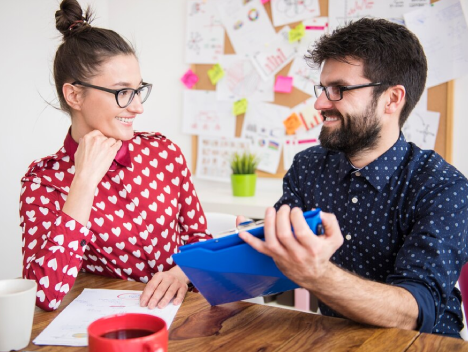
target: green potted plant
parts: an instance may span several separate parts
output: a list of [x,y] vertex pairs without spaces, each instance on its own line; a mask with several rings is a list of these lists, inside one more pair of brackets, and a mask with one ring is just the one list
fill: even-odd
[[243,152],[235,152],[231,155],[230,164],[232,170],[231,181],[233,193],[234,196],[247,197],[255,195],[256,181],[257,174],[255,174],[259,161],[255,154],[245,151]]

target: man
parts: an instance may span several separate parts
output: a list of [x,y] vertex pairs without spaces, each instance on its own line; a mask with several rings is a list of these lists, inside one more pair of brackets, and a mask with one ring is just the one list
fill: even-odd
[[[265,242],[244,233],[239,235],[256,250],[272,257],[286,276],[318,297],[322,314],[334,316],[343,316],[362,323],[385,327],[412,329],[458,337],[463,324],[460,291],[455,288],[462,266],[467,261],[466,244],[468,212],[468,183],[465,177],[433,151],[423,150],[406,141],[400,130],[424,90],[427,72],[426,58],[418,39],[403,26],[379,19],[364,18],[321,38],[305,57],[308,63],[322,66],[321,84],[315,87],[317,99],[314,107],[322,112],[324,122],[320,137],[321,146],[311,148],[298,154],[284,179],[283,195],[274,208],[267,209],[265,217]],[[302,212],[313,208],[321,208],[325,235],[315,236],[306,224]]]

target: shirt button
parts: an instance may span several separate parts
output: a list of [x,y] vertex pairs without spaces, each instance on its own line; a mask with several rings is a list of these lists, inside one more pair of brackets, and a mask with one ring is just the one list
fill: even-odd
[[358,202],[358,198],[357,197],[353,197],[352,199],[352,203],[357,203]]
[[80,243],[81,247],[82,246],[86,245],[86,240],[82,239]]
[[358,171],[354,173],[356,174],[355,175],[359,177],[360,175],[361,177],[361,173]]
[[352,236],[349,234],[347,234],[345,238],[347,239],[345,240],[351,240]]

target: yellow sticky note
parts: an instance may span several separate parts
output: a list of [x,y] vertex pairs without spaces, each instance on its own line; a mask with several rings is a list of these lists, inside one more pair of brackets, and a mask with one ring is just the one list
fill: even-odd
[[233,106],[233,112],[235,116],[243,114],[246,112],[248,103],[246,98],[240,100],[235,102]]
[[212,84],[215,85],[224,75],[225,74],[223,69],[219,64],[215,64],[209,71],[208,69],[208,75]]
[[289,42],[292,43],[298,41],[305,36],[305,27],[303,23],[301,23],[289,31]]

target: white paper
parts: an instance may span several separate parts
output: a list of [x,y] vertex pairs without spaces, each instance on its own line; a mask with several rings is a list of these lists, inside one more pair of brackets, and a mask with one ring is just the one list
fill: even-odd
[[271,0],[271,6],[273,21],[275,27],[287,24],[304,20],[313,17],[320,16],[320,6],[318,0]]
[[414,108],[414,110],[420,110],[427,111],[428,105],[428,91],[429,90],[425,89],[424,90],[420,98],[420,99]]
[[241,136],[251,141],[253,152],[258,155],[260,160],[258,169],[269,173],[276,173],[279,163],[281,155],[283,140],[285,133],[285,128],[282,121],[287,118],[291,112],[289,108],[274,104],[255,102],[250,104],[248,109],[245,115],[243,127]]
[[233,102],[245,98],[249,101],[261,101],[272,102],[274,99],[274,76],[265,81],[261,78],[257,71],[254,67],[250,59],[242,55],[223,55],[220,59],[220,63],[225,73],[224,77],[216,84],[217,99],[223,101],[229,101]]
[[217,63],[220,57],[224,52],[224,29],[219,16],[215,7],[215,0],[187,0],[187,7],[186,43],[186,63],[200,64]]
[[320,37],[328,32],[329,24],[328,17],[317,17],[303,21],[303,24],[306,29],[305,31],[305,35],[298,43],[298,53],[302,58],[306,54],[307,50],[313,48],[314,44]]
[[208,179],[216,181],[229,182],[232,171],[230,165],[230,159],[234,152],[250,151],[251,141],[241,138],[223,138],[200,136],[198,139],[198,151],[196,171],[196,176],[200,178]]
[[427,149],[434,150],[439,124],[440,113],[437,112],[417,110],[412,112],[403,126],[402,131],[407,141],[412,142],[422,149]]
[[293,160],[294,156],[298,153],[313,146],[320,144],[317,138],[313,137],[307,137],[305,134],[303,137],[293,136],[289,136],[285,137],[283,148],[283,166],[286,171],[291,167]]
[[267,14],[260,0],[252,0],[248,1],[240,0],[216,0],[217,8],[232,45],[237,54],[251,54],[262,49],[264,45],[272,41],[275,35],[275,31]]
[[260,51],[251,56],[252,62],[260,75],[265,80],[272,77],[277,73],[295,57],[298,49],[298,44],[289,43],[289,33],[290,29],[289,26],[284,26],[276,35],[275,40],[270,43]]
[[337,26],[342,26],[353,20],[367,16],[373,17],[384,18],[397,22],[402,23],[404,13],[414,10],[416,8],[424,6],[429,6],[431,0],[376,0],[372,1],[364,0],[329,0],[329,12],[330,30],[334,30]]
[[231,137],[235,136],[236,119],[232,112],[233,102],[220,101],[216,100],[216,91],[192,90],[184,90],[183,123],[183,133],[199,135],[205,135]]
[[442,0],[433,4],[429,7],[420,9],[406,14],[404,16],[407,27],[417,35],[424,49],[428,63],[428,68],[427,87],[429,88],[448,81],[462,76],[468,73],[468,31],[467,22],[464,16],[459,0]]
[[89,324],[98,319],[110,315],[126,313],[138,313],[154,315],[164,319],[169,328],[180,306],[175,306],[171,303],[163,309],[156,308],[151,310],[146,307],[140,307],[139,301],[142,291],[124,290],[92,289],[84,289],[82,293],[65,308],[32,342],[37,345],[88,346],[87,328]]

